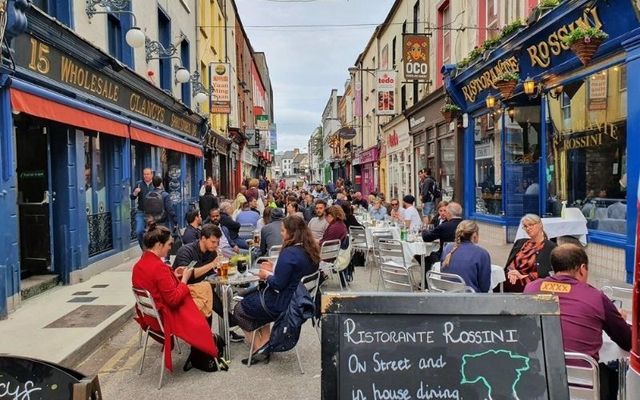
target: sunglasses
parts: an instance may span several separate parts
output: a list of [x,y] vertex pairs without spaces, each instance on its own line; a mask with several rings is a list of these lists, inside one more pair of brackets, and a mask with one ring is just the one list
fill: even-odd
[[391,203],[391,206],[399,206],[399,203]]

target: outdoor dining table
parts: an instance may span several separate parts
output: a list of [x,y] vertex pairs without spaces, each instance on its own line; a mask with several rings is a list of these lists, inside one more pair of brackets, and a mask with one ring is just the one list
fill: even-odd
[[[563,236],[572,236],[579,240],[582,245],[586,245],[588,231],[586,218],[569,218],[551,217],[549,218],[542,218],[542,222],[544,231],[549,239],[551,239]],[[515,240],[524,239],[528,239],[529,237],[521,225],[518,228],[516,235]]]
[[[220,332],[222,332],[226,345],[224,349],[224,355],[225,359],[230,360],[231,356],[230,349],[229,307],[230,298],[232,300],[234,293],[234,288],[250,285],[257,282],[261,279],[252,273],[248,272],[244,274],[236,273],[225,278],[213,274],[205,279],[212,284],[222,301],[223,317],[218,319]],[[257,273],[257,270],[249,270],[252,272]]]

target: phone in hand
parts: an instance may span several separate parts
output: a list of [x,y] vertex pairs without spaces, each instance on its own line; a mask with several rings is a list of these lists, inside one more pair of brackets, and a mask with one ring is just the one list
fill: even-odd
[[188,264],[187,269],[191,269],[195,268],[195,266],[197,263],[197,261],[192,261]]

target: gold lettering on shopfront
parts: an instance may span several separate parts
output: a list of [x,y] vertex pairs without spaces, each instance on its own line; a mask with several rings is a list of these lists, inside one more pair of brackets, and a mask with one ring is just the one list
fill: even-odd
[[617,142],[619,138],[618,126],[605,122],[591,122],[583,131],[593,133],[579,137],[573,137],[573,131],[569,130],[563,131],[553,139],[553,145],[558,150],[569,150],[581,148],[595,147],[602,145],[605,138],[609,138]]
[[470,83],[462,87],[462,90],[466,101],[472,103],[474,102],[478,94],[487,89],[492,88],[496,89],[495,83],[497,82],[504,73],[519,72],[519,64],[517,58],[514,56],[505,60],[501,60],[493,67],[486,71],[481,75],[470,81]]
[[187,133],[192,135],[196,135],[196,125],[187,120],[176,115],[172,114],[171,116],[170,125],[173,128]]
[[42,74],[48,74],[50,70],[50,62],[48,56],[50,51],[49,46],[45,44],[40,42],[33,38],[30,39],[31,47],[31,54],[30,61],[28,65],[29,68]]
[[63,82],[76,86],[113,102],[117,104],[120,89],[118,85],[108,80],[101,77],[81,66],[64,56],[61,56],[61,70],[60,77]]
[[139,94],[132,93],[129,100],[129,106],[130,110],[136,112],[154,120],[160,122],[164,123],[165,119],[165,115],[166,111],[165,108],[152,101],[142,98]]
[[563,43],[563,38],[578,27],[583,28],[593,27],[598,28],[602,28],[602,23],[598,15],[596,6],[585,9],[582,16],[575,21],[565,25],[550,34],[547,39],[526,48],[531,61],[532,68],[537,65],[543,68],[549,67],[551,63],[551,56],[558,56],[564,51],[568,50],[570,47]]

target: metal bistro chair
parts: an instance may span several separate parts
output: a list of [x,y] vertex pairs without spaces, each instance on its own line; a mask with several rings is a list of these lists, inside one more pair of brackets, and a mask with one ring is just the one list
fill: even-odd
[[271,246],[271,247],[268,251],[268,256],[271,257],[277,257],[281,251],[282,249],[282,245],[274,245],[276,246]]
[[[143,368],[149,336],[152,336],[163,343],[165,337],[164,328],[161,319],[154,301],[150,293],[146,290],[134,287],[132,288],[137,308],[143,316],[147,316],[156,320],[160,328],[160,332],[153,330],[149,327],[144,328],[145,336],[142,359],[141,360],[138,375],[141,375]],[[159,390],[162,386],[163,376],[165,367],[164,364],[164,358],[161,358],[160,377],[158,385]],[[175,335],[172,335],[176,345],[179,355],[181,351],[178,339]]]
[[[303,277],[301,281],[308,291],[315,305],[317,297],[320,293],[320,269],[314,273]],[[314,315],[311,319],[317,334],[319,341],[321,337],[320,332],[320,319]]]
[[371,234],[373,243],[371,243],[370,248],[373,257],[372,262],[372,266],[370,270],[370,275],[369,280],[370,284],[372,282],[373,274],[374,270],[379,270],[379,263],[378,244],[377,239],[382,239],[393,240],[393,234],[389,231],[372,231]]
[[[600,399],[599,368],[597,361],[591,357],[582,353],[572,352],[565,352],[566,367],[570,398],[572,400],[596,400]],[[571,365],[567,362],[573,362],[574,365]]]
[[[336,260],[341,249],[341,241],[338,239],[334,239],[323,242],[320,249],[320,270],[326,273],[329,277],[333,278],[333,273],[336,272],[342,274],[345,281],[346,282],[343,271],[337,271]],[[340,284],[341,288],[345,288],[343,286],[342,280],[340,280]]]
[[[300,283],[306,287],[309,293],[315,304],[315,299],[318,292],[320,274],[320,270],[306,276],[302,277]],[[261,327],[252,332],[251,342],[249,352],[247,367],[251,367],[252,355],[252,350],[254,346],[256,333]],[[298,349],[297,342],[294,348],[301,374],[305,374],[302,364]],[[319,328],[316,328],[317,333]],[[269,325],[270,324],[262,325],[264,326]]]
[[412,274],[405,259],[402,243],[397,240],[381,239],[376,239],[378,252],[380,281],[379,280],[377,290],[381,280],[385,289],[390,285],[401,288],[405,290],[412,291],[417,287]]
[[463,278],[456,274],[432,271],[428,271],[426,275],[427,283],[429,292],[441,293],[450,292],[458,293],[467,292],[475,292],[472,288],[467,286]]
[[369,258],[368,256],[369,246],[367,239],[366,232],[365,228],[361,226],[349,226],[349,235],[353,252],[363,253],[365,257],[365,267],[367,266]]
[[238,234],[238,237],[245,240],[252,240],[253,238],[253,234],[255,230],[255,226],[248,224],[241,224]]

